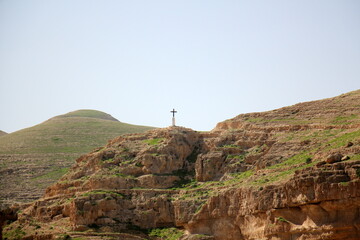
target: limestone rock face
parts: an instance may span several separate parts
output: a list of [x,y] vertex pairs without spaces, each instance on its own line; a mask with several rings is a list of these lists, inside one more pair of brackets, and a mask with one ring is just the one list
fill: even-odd
[[308,168],[298,172],[286,184],[278,186],[267,186],[262,189],[246,188],[225,190],[210,198],[197,214],[191,216],[186,222],[185,226],[191,233],[206,233],[210,235],[214,235],[215,239],[232,239],[228,236],[236,236],[236,239],[353,239],[360,239],[360,232],[358,228],[360,221],[358,210],[360,206],[359,176],[354,173],[360,170],[359,160],[358,162],[339,163],[332,165],[324,165],[320,168]]
[[55,184],[47,188],[44,197],[29,205],[21,207],[17,220],[4,228],[4,235],[9,239],[56,239],[66,234],[71,237],[85,239],[99,239],[103,237],[122,239],[161,239],[160,231],[170,230],[165,234],[184,240],[200,239],[225,240],[229,239],[250,240],[256,239],[285,240],[295,239],[320,240],[360,239],[360,111],[360,90],[334,98],[311,103],[304,103],[264,113],[244,114],[218,124],[212,132],[197,132],[183,127],[172,127],[154,130],[140,134],[130,134],[113,139],[106,145],[78,158],[70,171]]
[[196,162],[195,171],[196,169],[196,180],[203,182],[205,181],[209,181],[213,179],[218,177],[221,173],[220,171],[221,169],[221,165],[223,164],[225,156],[222,152],[209,152],[211,153],[201,154]]
[[79,158],[69,174],[64,177],[56,184],[47,189],[45,197],[52,197],[61,194],[68,194],[96,189],[109,189],[113,190],[130,189],[135,187],[142,188],[169,188],[181,180],[179,176],[186,177],[193,168],[194,163],[188,161],[187,158],[193,153],[194,149],[201,141],[201,136],[194,131],[183,128],[169,128],[165,129],[151,131],[145,134],[134,134],[112,140],[105,148],[97,149],[93,152]]

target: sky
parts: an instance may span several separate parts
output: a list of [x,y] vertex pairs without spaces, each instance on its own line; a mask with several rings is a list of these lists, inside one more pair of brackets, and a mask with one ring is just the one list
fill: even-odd
[[93,109],[106,112],[123,122],[147,126],[164,127],[171,125],[171,109],[176,108],[176,124],[198,130],[212,130],[217,123],[244,113],[266,111],[302,102],[332,97],[360,88],[360,1],[355,0],[161,0],[4,0],[0,0],[0,129],[9,133],[38,124],[54,116],[80,109]]

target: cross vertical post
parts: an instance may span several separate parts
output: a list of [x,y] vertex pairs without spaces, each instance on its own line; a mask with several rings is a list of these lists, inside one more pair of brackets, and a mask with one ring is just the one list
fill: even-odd
[[173,114],[172,121],[172,126],[175,126],[175,113],[177,113],[177,111],[175,111],[174,107],[172,111],[169,111]]

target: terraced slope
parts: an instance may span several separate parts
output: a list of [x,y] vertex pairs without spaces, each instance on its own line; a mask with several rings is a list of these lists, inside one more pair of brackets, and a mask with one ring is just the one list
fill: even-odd
[[270,239],[275,240],[303,239],[312,240],[360,240],[360,107],[360,90],[333,98],[304,103],[267,112],[244,114],[218,124],[212,132],[197,132],[183,127],[173,127],[152,130],[144,133],[124,135],[109,141],[107,145],[80,157],[69,171],[56,183],[48,187],[44,196],[30,205],[22,206],[17,220],[4,228],[4,236],[10,239],[68,239],[72,238],[91,239],[133,239],[234,240]]
[[11,202],[15,201],[26,202],[39,198],[46,187],[59,179],[68,169],[73,163],[74,159],[87,152],[97,147],[104,145],[108,140],[120,135],[127,133],[143,132],[153,128],[122,123],[110,115],[103,112],[92,110],[80,110],[52,118],[38,125],[9,134],[0,137],[0,199],[4,202]]

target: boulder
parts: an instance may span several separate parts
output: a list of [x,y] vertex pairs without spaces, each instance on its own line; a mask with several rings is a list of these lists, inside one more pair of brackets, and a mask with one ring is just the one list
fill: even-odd
[[341,153],[335,153],[331,154],[327,156],[325,161],[327,161],[325,162],[331,164],[333,163],[340,162],[342,160],[343,156]]

